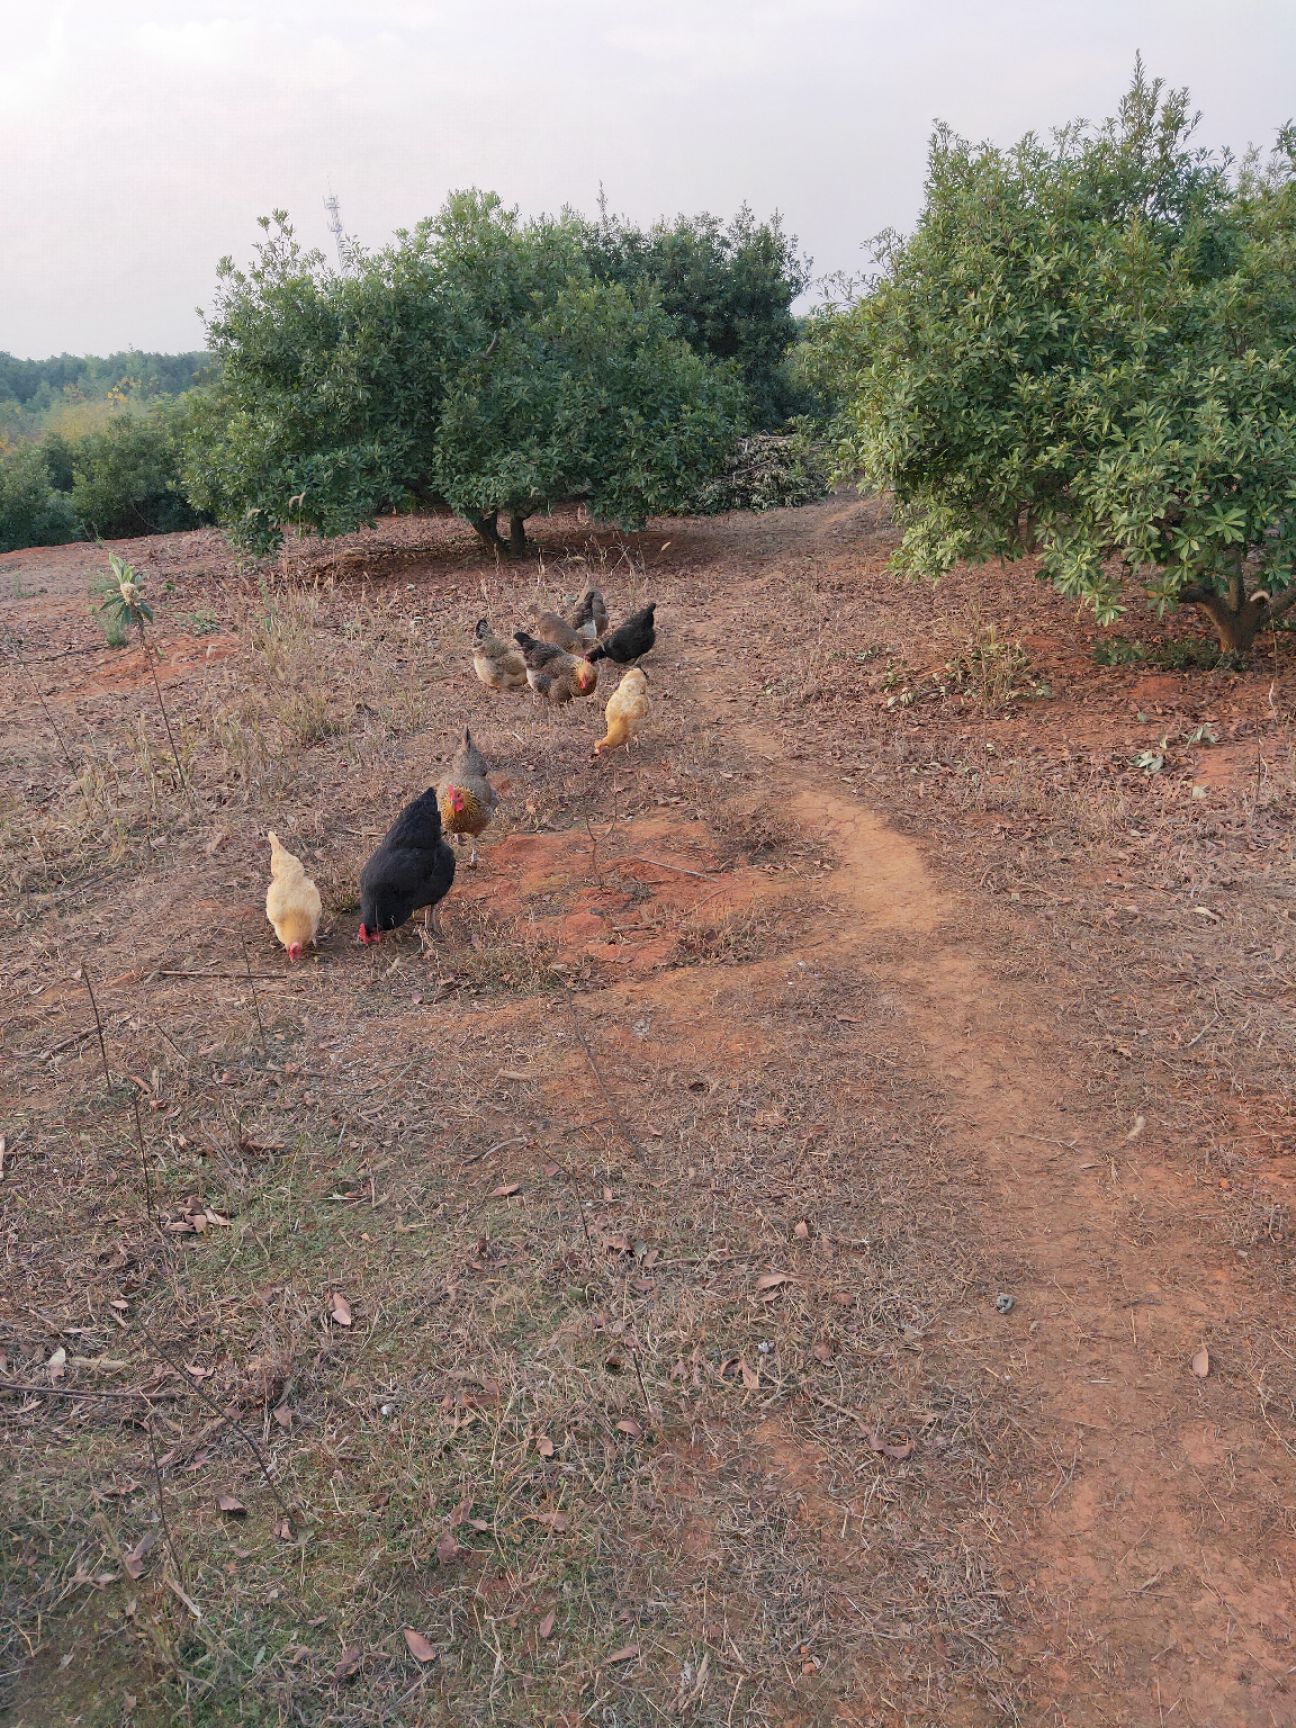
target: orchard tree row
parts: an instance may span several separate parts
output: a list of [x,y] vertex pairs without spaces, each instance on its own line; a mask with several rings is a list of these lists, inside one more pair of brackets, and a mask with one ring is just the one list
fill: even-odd
[[789,308],[806,282],[806,268],[777,222],[757,224],[745,210],[728,228],[706,217],[643,233],[603,212],[594,224],[572,213],[524,221],[494,195],[472,191],[452,196],[441,212],[372,254],[353,246],[341,271],[300,247],[284,212],[262,221],[266,237],[246,272],[224,260],[207,336],[221,371],[185,476],[190,497],[254,551],[275,546],[285,526],[339,535],[391,508],[444,504],[463,517],[491,548],[521,554],[528,518],[560,501],[581,500],[597,520],[634,528],[651,515],[688,509],[746,432],[785,416],[795,396],[784,362],[798,329]]

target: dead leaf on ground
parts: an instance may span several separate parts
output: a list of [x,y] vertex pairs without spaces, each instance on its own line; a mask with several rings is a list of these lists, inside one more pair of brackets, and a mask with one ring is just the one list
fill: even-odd
[[876,1429],[868,1429],[864,1431],[871,1451],[897,1461],[905,1460],[914,1452],[914,1442],[910,1437],[901,1442],[890,1442],[882,1439]]
[[756,1288],[759,1293],[769,1293],[793,1281],[792,1276],[784,1273],[771,1273],[760,1276],[756,1282]]
[[639,1438],[642,1434],[642,1429],[638,1422],[632,1419],[624,1419],[616,1423],[616,1430],[632,1438]]
[[632,1660],[638,1657],[640,1653],[639,1645],[627,1645],[609,1655],[606,1659],[606,1666],[617,1664]]
[[66,1349],[62,1346],[58,1346],[48,1359],[46,1365],[51,1381],[57,1381],[64,1377],[67,1359]]
[[428,1641],[425,1637],[413,1629],[407,1627],[402,1629],[403,1636],[410,1653],[417,1662],[424,1664],[435,1661],[439,1653]]
[[1206,1378],[1211,1372],[1211,1361],[1208,1349],[1203,1346],[1195,1355],[1192,1360],[1192,1371],[1198,1378]]
[[812,1347],[812,1356],[821,1363],[826,1364],[832,1360],[833,1353],[831,1345],[827,1340],[819,1340]]
[[330,1297],[329,1310],[330,1318],[337,1324],[343,1327],[350,1327],[352,1323],[352,1314],[350,1305],[346,1298],[338,1292],[333,1292]]
[[294,1423],[294,1415],[292,1409],[286,1405],[281,1403],[272,1408],[271,1415],[274,1421],[285,1431],[290,1431]]
[[559,1511],[532,1513],[527,1515],[531,1521],[535,1522],[553,1534],[565,1531],[568,1526],[568,1517],[566,1513]]
[[246,1506],[234,1496],[223,1492],[217,1496],[216,1504],[221,1512],[226,1515],[239,1517],[246,1516]]
[[142,1577],[144,1569],[144,1560],[157,1541],[157,1531],[148,1531],[140,1540],[124,1557],[123,1563],[127,1572],[131,1578],[138,1581]]
[[353,1676],[358,1669],[363,1655],[362,1646],[350,1646],[345,1649],[332,1674],[333,1683],[338,1683]]
[[722,1378],[730,1379],[736,1371],[744,1387],[749,1390],[756,1390],[759,1386],[759,1373],[751,1367],[744,1357],[734,1356],[723,1363],[720,1370]]
[[810,1232],[809,1226],[807,1220],[799,1220],[794,1227],[794,1237],[799,1240],[804,1240],[808,1239]]
[[556,1623],[556,1615],[551,1610],[538,1624],[537,1631],[540,1639],[547,1640],[552,1636]]
[[538,1454],[543,1458],[553,1458],[555,1451],[554,1442],[547,1436],[542,1435],[537,1437],[535,1444]]
[[499,1185],[491,1193],[491,1198],[504,1198],[511,1197],[520,1192],[521,1185],[518,1181]]

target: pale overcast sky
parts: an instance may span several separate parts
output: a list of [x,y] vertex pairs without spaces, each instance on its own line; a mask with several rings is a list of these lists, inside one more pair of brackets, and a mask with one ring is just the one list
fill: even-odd
[[329,245],[321,196],[332,187],[348,230],[368,246],[436,210],[448,189],[478,184],[533,213],[568,203],[592,210],[601,179],[615,208],[639,219],[704,208],[727,214],[746,198],[761,215],[778,206],[821,272],[860,267],[860,242],[886,225],[909,226],[919,209],[927,139],[937,117],[969,136],[1009,143],[1023,132],[1112,111],[1141,48],[1152,72],[1191,89],[1207,144],[1267,143],[1296,107],[1296,0],[741,0],[213,0],[0,1],[0,349],[20,355],[198,347],[219,256],[249,257],[258,214],[286,206],[308,242]]

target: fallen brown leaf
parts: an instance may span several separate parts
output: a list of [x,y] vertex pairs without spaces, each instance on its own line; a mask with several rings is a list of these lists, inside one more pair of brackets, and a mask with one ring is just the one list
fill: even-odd
[[343,1327],[350,1327],[352,1323],[352,1314],[350,1305],[346,1298],[337,1292],[333,1292],[330,1297],[329,1313],[332,1320],[337,1324]]
[[1210,1374],[1211,1368],[1211,1361],[1208,1349],[1203,1346],[1195,1355],[1192,1360],[1192,1371],[1197,1377],[1204,1378]]
[[223,1493],[217,1496],[216,1504],[221,1512],[230,1516],[246,1516],[246,1506],[234,1496]]
[[515,1195],[520,1191],[521,1185],[518,1181],[499,1185],[492,1192],[490,1198],[507,1198]]
[[350,1646],[345,1649],[332,1674],[333,1683],[338,1683],[353,1676],[358,1669],[363,1655],[362,1646]]
[[810,1232],[808,1223],[805,1219],[797,1222],[794,1229],[794,1237],[799,1240],[804,1240],[808,1239]]
[[540,1639],[547,1640],[552,1636],[556,1622],[556,1615],[551,1610],[538,1624],[537,1631]]
[[142,1577],[144,1569],[144,1560],[157,1541],[157,1531],[148,1531],[140,1540],[122,1559],[126,1571],[132,1579],[138,1580]]
[[52,1353],[48,1359],[46,1365],[51,1381],[56,1382],[65,1376],[67,1357],[66,1349],[60,1345]]
[[403,1636],[410,1653],[417,1662],[424,1664],[434,1661],[438,1655],[438,1651],[418,1632],[410,1628],[402,1628]]
[[826,1340],[819,1340],[812,1347],[812,1356],[821,1363],[826,1364],[830,1362],[833,1354],[831,1346]]
[[772,1273],[760,1276],[756,1282],[757,1292],[764,1293],[775,1290],[792,1281],[791,1275],[780,1273]]
[[872,1451],[897,1461],[907,1459],[914,1450],[914,1442],[908,1438],[902,1442],[894,1443],[883,1440],[876,1429],[865,1429],[866,1438]]
[[527,1516],[533,1521],[553,1533],[559,1533],[566,1530],[568,1525],[568,1514],[558,1511],[531,1514]]
[[547,1436],[542,1435],[537,1437],[535,1444],[538,1454],[543,1458],[553,1458],[556,1449],[551,1439]]
[[637,1658],[640,1653],[639,1647],[635,1645],[627,1645],[609,1655],[606,1659],[606,1665],[612,1665],[628,1661]]
[[617,1422],[616,1429],[620,1432],[632,1438],[639,1438],[642,1434],[641,1426],[634,1419],[625,1419]]
[[451,1531],[447,1530],[440,1537],[437,1544],[437,1555],[439,1563],[443,1566],[448,1565],[457,1560],[464,1551]]

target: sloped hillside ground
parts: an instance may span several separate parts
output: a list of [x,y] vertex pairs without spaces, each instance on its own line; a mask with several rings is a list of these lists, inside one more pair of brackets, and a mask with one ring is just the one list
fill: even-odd
[[[963,570],[934,590],[887,572],[892,538],[877,505],[843,496],[794,513],[675,523],[622,539],[555,517],[525,565],[496,570],[455,523],[410,519],[244,571],[210,533],[125,545],[148,577],[181,785],[138,647],[107,648],[85,597],[101,555],[84,546],[0,558],[4,667],[5,1072],[0,1407],[7,1440],[0,1608],[7,1719],[20,1724],[852,1724],[1274,1724],[1292,1720],[1296,1336],[1291,1313],[1293,649],[1280,637],[1246,674],[1093,663],[1093,624],[1019,571]],[[594,761],[595,707],[553,714],[475,683],[466,646],[478,615],[502,626],[594,578],[617,613],[658,600],[652,727],[635,750]],[[372,951],[355,945],[358,869],[398,805],[435,779],[467,721],[506,793],[476,873],[461,869],[438,942],[409,929]],[[262,916],[269,826],[317,876],[327,909],[319,953],[290,967]],[[1118,634],[1161,640],[1137,609]]]

